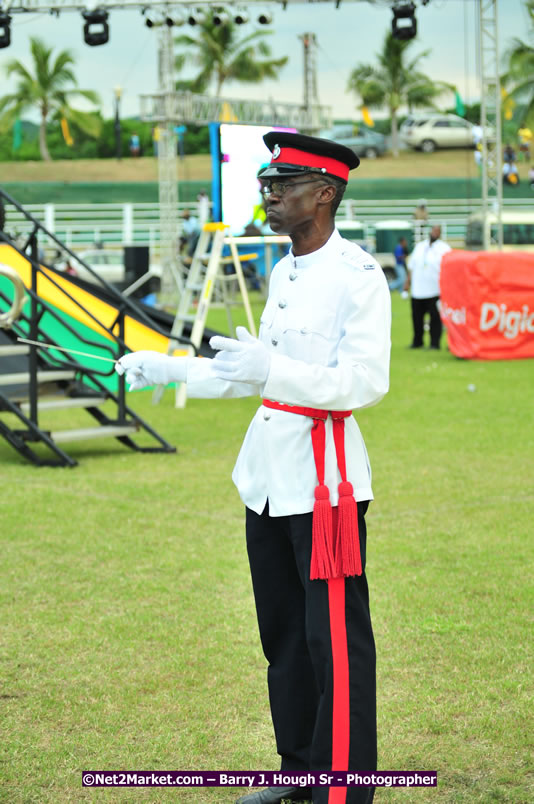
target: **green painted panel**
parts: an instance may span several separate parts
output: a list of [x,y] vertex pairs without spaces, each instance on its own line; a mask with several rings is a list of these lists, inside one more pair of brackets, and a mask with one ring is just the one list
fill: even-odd
[[[60,310],[53,305],[49,305],[51,311],[46,311],[41,318],[40,327],[41,331],[46,334],[46,339],[55,342],[62,347],[75,349],[104,357],[112,357],[109,351],[101,347],[112,345],[109,340]],[[105,363],[101,360],[74,355],[74,359],[83,366],[95,371],[104,372],[109,376],[102,376],[98,375],[98,379],[109,389],[116,392],[118,387],[118,378],[111,363]],[[13,284],[6,278],[0,276],[0,292],[4,293],[11,301],[13,297]],[[22,312],[28,315],[30,310],[30,302],[28,297]],[[61,352],[49,350],[55,357],[64,359],[66,355]],[[0,297],[0,312],[4,311],[7,307],[6,303]],[[45,340],[45,336],[41,336],[40,340]],[[28,332],[24,337],[30,337]]]
[[[158,201],[158,186],[156,182],[106,183],[84,183],[50,182],[30,183],[19,182],[1,184],[0,186],[21,204],[68,203],[154,203]],[[349,199],[391,200],[400,199],[480,199],[482,191],[480,178],[418,178],[396,179],[372,179],[354,178],[349,181],[345,197]],[[183,181],[178,184],[180,201],[193,202],[201,190],[211,191],[210,181]],[[516,187],[503,186],[504,198],[518,198],[533,197],[528,182],[523,182]]]

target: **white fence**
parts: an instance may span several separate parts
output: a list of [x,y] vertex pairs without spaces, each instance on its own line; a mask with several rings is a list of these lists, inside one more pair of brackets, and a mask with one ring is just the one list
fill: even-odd
[[[71,248],[78,249],[89,248],[97,243],[111,247],[120,247],[124,245],[145,245],[154,250],[158,248],[160,239],[159,207],[157,203],[137,203],[107,204],[103,203],[74,205],[60,204],[29,205],[25,208],[51,232]],[[389,220],[403,221],[414,227],[420,223],[413,220],[415,202],[411,200],[374,201],[370,200],[344,200],[339,209],[337,219],[340,224],[344,221],[358,221],[362,223],[365,233],[364,238],[372,249],[376,223]],[[468,216],[481,209],[481,199],[463,200],[428,200],[429,222],[442,225],[442,237],[455,247],[464,246]],[[7,218],[7,232],[23,235],[30,230],[31,224],[15,209],[9,207]],[[504,199],[504,208],[508,210],[532,210],[534,198]],[[53,244],[45,239],[40,242],[42,249],[52,248]],[[186,208],[193,208],[191,204],[179,203],[179,214]],[[415,229],[416,240],[420,230]]]

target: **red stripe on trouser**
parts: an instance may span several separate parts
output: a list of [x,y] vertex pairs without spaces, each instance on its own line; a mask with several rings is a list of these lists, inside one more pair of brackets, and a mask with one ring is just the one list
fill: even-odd
[[[333,706],[332,729],[332,771],[348,771],[350,736],[349,668],[345,610],[345,578],[340,578],[327,580],[328,586],[330,625],[333,663]],[[328,804],[346,804],[347,787],[330,787],[329,793]]]

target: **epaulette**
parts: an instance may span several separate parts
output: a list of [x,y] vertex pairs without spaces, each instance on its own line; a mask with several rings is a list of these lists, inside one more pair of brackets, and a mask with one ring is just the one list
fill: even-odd
[[380,266],[373,257],[356,244],[352,244],[356,247],[354,251],[350,248],[344,248],[342,252],[342,256],[345,261],[356,268],[361,271],[370,271],[374,270]]

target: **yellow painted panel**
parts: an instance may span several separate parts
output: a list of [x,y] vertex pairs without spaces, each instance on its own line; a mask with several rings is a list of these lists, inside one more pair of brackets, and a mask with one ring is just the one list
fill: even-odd
[[[54,283],[47,277],[53,274],[43,267],[43,273],[39,272],[37,289],[39,297],[107,339],[112,340],[109,334],[98,322],[110,330],[117,319],[117,308],[79,287],[65,277],[53,273]],[[135,351],[146,349],[166,353],[168,349],[169,339],[146,325],[126,315],[125,320],[125,341],[130,350]],[[14,268],[20,276],[26,287],[31,287],[31,264],[9,245],[0,245],[0,261]],[[83,306],[95,317],[97,321],[81,309],[76,302]],[[184,355],[188,352],[183,348],[174,352],[175,355]]]

